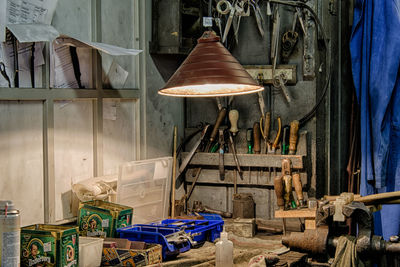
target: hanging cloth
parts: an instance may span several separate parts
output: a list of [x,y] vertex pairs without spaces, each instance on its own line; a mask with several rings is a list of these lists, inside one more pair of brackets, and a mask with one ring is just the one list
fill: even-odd
[[[353,29],[350,44],[353,78],[357,96],[361,111],[361,184],[360,193],[364,195],[400,190],[400,76],[399,72],[400,60],[400,0],[355,0]],[[400,221],[400,205],[384,205],[381,211],[375,218],[375,226],[378,235],[382,229],[383,238],[388,239],[390,235],[399,235]]]

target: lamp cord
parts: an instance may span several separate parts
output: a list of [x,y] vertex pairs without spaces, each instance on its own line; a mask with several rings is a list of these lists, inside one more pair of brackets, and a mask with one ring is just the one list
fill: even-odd
[[329,85],[330,79],[331,79],[333,63],[331,59],[331,52],[328,48],[328,43],[325,31],[322,24],[314,10],[309,6],[303,2],[297,1],[288,1],[274,0],[270,0],[270,3],[274,3],[279,4],[296,7],[304,8],[308,10],[311,14],[314,20],[317,24],[318,28],[320,28],[323,39],[326,52],[326,61],[329,62],[326,80],[324,85],[322,94],[313,108],[305,115],[299,120],[299,126],[301,127],[305,125],[305,123],[309,121],[315,114],[320,105],[323,101],[326,95]]

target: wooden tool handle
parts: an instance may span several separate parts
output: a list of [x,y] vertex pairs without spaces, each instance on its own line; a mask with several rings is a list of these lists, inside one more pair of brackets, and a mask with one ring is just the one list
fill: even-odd
[[298,138],[299,121],[295,120],[291,122],[290,127],[290,131],[289,148],[289,155],[293,155],[296,153],[296,149]]
[[282,160],[282,175],[291,175],[291,160],[286,158]]
[[230,110],[228,115],[229,119],[231,125],[230,132],[235,136],[238,131],[238,127],[237,124],[239,116],[239,112],[236,110]]
[[268,111],[265,115],[263,132],[264,136],[264,139],[267,141],[269,137],[270,126],[271,120],[271,113],[269,112]]
[[296,194],[299,201],[300,202],[302,202],[304,198],[303,196],[302,185],[299,173],[295,173],[291,176],[293,177],[293,182]]
[[253,134],[254,144],[253,149],[255,154],[260,154],[261,150],[261,139],[260,124],[257,122],[255,122],[253,126]]
[[283,177],[284,189],[284,198],[285,206],[288,208],[290,208],[290,204],[292,197],[292,176],[288,175],[284,175]]
[[219,112],[219,113],[216,120],[215,124],[210,136],[210,142],[212,142],[214,141],[217,134],[219,128],[226,115],[227,110],[225,109],[227,108],[222,108]]
[[284,194],[284,190],[282,178],[281,176],[276,176],[274,179],[274,188],[277,199],[277,204],[282,210],[284,207],[284,200],[283,196]]

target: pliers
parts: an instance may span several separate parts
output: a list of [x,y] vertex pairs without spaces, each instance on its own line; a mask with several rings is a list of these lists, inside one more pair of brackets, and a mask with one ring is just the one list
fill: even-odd
[[0,62],[0,72],[5,79],[8,83],[8,87],[11,88],[11,82],[9,77],[6,72],[6,68],[4,63],[2,62]]
[[268,154],[275,154],[277,148],[281,138],[282,128],[281,118],[279,117],[277,117],[278,125],[277,133],[276,134],[275,138],[274,138],[272,143],[268,143]]

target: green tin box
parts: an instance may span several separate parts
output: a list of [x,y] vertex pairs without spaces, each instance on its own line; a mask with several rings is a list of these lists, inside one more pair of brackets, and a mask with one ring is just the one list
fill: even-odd
[[78,227],[52,225],[38,224],[21,228],[21,266],[24,267],[32,266],[51,267],[77,267],[79,260],[79,231]]
[[117,237],[116,229],[127,226],[131,225],[132,220],[133,208],[105,201],[95,200],[86,202],[80,204],[78,222],[80,233],[82,236],[97,237]]

